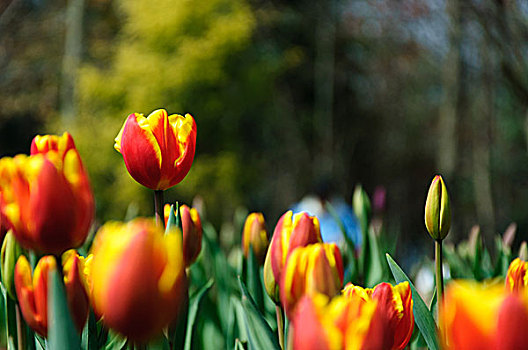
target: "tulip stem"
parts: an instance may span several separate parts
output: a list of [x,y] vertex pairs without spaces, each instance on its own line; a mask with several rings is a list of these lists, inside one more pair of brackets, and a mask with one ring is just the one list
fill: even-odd
[[442,256],[442,240],[435,240],[435,252],[436,274],[436,278],[437,296],[438,304],[442,306],[443,300],[444,289],[443,274],[443,269],[442,265],[443,261]]
[[23,328],[23,321],[21,313],[18,304],[15,304],[16,316],[17,333],[18,345],[18,350],[25,350],[26,348],[25,336]]
[[164,200],[163,194],[164,196],[163,190],[155,190],[154,193],[155,215],[156,220],[156,224],[162,227],[164,227],[164,214],[163,210]]
[[283,318],[282,309],[280,305],[276,305],[277,326],[277,330],[278,334],[280,348],[284,350],[284,322]]

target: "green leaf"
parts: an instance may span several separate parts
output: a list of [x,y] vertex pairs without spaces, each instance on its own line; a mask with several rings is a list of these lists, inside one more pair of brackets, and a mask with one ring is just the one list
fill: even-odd
[[185,343],[184,350],[191,350],[192,341],[192,337],[194,326],[200,303],[203,297],[209,290],[212,286],[214,282],[212,278],[209,281],[190,297],[189,305],[189,309],[186,333],[185,339]]
[[155,339],[149,342],[146,348],[149,350],[170,350],[170,345],[168,340],[163,334]]
[[234,350],[244,350],[246,349],[243,342],[242,342],[237,338],[236,340],[235,338],[235,343]]
[[367,235],[368,243],[368,248],[369,250],[366,256],[365,263],[366,263],[365,278],[365,283],[367,287],[373,287],[382,281],[384,276],[384,271],[382,262],[382,258],[379,246],[378,239],[372,230],[369,230]]
[[124,337],[118,333],[111,330],[108,333],[108,340],[104,348],[106,350],[124,350],[127,346],[127,338]]
[[81,337],[81,345],[83,350],[98,350],[99,348],[98,338],[97,336],[98,334],[97,323],[95,319],[95,316],[92,310],[90,310],[87,321],[83,330]]
[[248,290],[253,298],[259,311],[263,313],[264,307],[264,302],[262,285],[260,277],[260,269],[253,250],[252,245],[250,245],[248,254],[248,258],[246,261],[247,265],[246,270],[246,281]]
[[413,312],[416,323],[430,350],[435,350],[440,349],[438,342],[436,325],[433,317],[423,300],[418,293],[412,282],[405,273],[393,259],[389,254],[386,254],[387,261],[394,277],[397,283],[400,283],[405,281],[409,282],[410,287],[412,291],[413,307]]
[[239,276],[238,280],[240,288],[242,292],[241,303],[244,310],[244,316],[250,349],[260,350],[261,349],[271,349],[280,350],[277,338],[275,336],[269,325],[257,309],[255,304],[248,292],[246,287]]
[[[80,349],[80,340],[76,330],[68,307],[64,284],[62,277],[56,269],[52,269],[49,273],[48,300],[48,340],[49,348],[55,350],[69,350]],[[57,264],[60,266],[60,262]]]
[[16,317],[16,302],[10,298],[5,289],[3,289],[3,292],[6,303],[6,313],[5,318],[6,316],[7,330],[7,337],[8,349],[13,350],[18,348],[17,332]]

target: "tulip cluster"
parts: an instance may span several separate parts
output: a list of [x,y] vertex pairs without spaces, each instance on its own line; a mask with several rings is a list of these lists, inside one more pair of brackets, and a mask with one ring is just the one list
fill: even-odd
[[[57,268],[54,256],[45,256],[41,258],[35,268],[33,275],[31,273],[31,268],[26,257],[22,255],[18,260],[15,269],[15,284],[17,297],[19,301],[22,314],[24,318],[30,327],[42,336],[46,337],[48,330],[48,289],[49,271],[53,270]],[[79,261],[79,256],[73,251],[69,251],[64,254],[63,261],[63,273],[68,305],[77,330],[81,332],[88,316],[89,308],[89,300],[85,288],[84,276]]]
[[2,179],[0,183],[0,210],[17,239],[23,247],[47,254],[60,254],[68,249],[80,246],[86,238],[94,215],[94,201],[88,178],[71,136],[67,132],[62,136],[36,136],[31,147],[31,156],[18,155],[13,158],[0,158],[0,172]]
[[282,279],[282,274],[288,257],[296,248],[322,242],[319,223],[317,217],[310,217],[307,213],[303,212],[293,215],[291,210],[281,216],[275,228],[273,235],[266,257],[264,265],[264,281],[267,292],[271,299],[277,303],[280,301],[280,282]]
[[292,320],[292,327],[290,331],[290,338],[294,350],[336,350],[345,349],[349,350],[362,349],[372,340],[368,336],[369,328],[376,309],[376,302],[371,300],[364,302],[358,299],[351,299],[344,296],[338,296],[331,299],[321,294],[315,294],[311,296],[306,296],[301,299]]

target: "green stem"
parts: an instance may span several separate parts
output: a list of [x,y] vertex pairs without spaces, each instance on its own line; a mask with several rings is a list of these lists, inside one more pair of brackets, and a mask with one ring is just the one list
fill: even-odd
[[[437,301],[438,311],[443,307],[444,295],[443,267],[442,248],[442,240],[435,240],[435,253],[436,275]],[[442,329],[444,328],[442,324],[438,324],[439,328]],[[442,339],[444,344],[446,344],[446,338]],[[439,322],[441,322],[440,319],[439,317]]]
[[435,253],[436,275],[436,279],[437,297],[440,306],[443,302],[444,287],[443,276],[443,270],[442,265],[443,261],[442,254],[442,240],[435,240]]
[[25,350],[26,348],[25,335],[23,321],[21,313],[18,304],[15,304],[16,316],[17,335],[18,343],[18,349],[21,350]]
[[277,305],[276,306],[277,325],[277,329],[279,341],[280,348],[284,350],[284,322],[283,317],[282,310],[281,306]]
[[154,193],[155,215],[157,225],[164,227],[164,209],[163,207],[164,203],[163,190],[155,190]]

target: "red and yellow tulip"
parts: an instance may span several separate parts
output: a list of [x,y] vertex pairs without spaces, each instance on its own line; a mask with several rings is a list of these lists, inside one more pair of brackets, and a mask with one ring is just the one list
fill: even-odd
[[524,290],[528,290],[528,262],[523,261],[519,258],[512,261],[509,267],[506,278],[506,286],[509,291],[514,292],[518,292]]
[[293,215],[291,210],[282,215],[277,224],[268,250],[266,256],[264,267],[264,280],[267,293],[275,302],[279,302],[279,286],[281,279],[282,273],[288,257],[295,248],[307,246],[307,245],[322,242],[319,222],[316,217],[310,217],[307,213],[303,212]]
[[128,223],[108,222],[97,233],[93,247],[93,259],[91,263],[91,279],[94,307],[109,327],[136,341],[145,341],[157,334],[177,317],[184,302],[187,286],[180,234],[171,233],[164,235],[162,229],[152,220],[139,218]]
[[[202,234],[203,234],[201,221],[199,213],[195,208],[191,208],[186,205],[179,206],[182,227],[183,243],[183,253],[186,267],[189,267],[197,258],[201,250],[202,242]],[[164,206],[164,211],[165,225],[167,225],[170,214],[171,206],[169,203]]]
[[356,350],[363,349],[364,344],[370,341],[367,335],[376,307],[376,302],[371,300],[365,302],[358,299],[350,299],[342,295],[329,299],[326,295],[315,294],[310,296],[304,296],[299,302],[293,317],[290,332],[290,340],[294,350]]
[[2,179],[0,186],[0,209],[13,233],[22,246],[44,253],[55,254],[60,254],[68,249],[80,246],[84,241],[88,233],[94,214],[94,200],[87,175],[85,171],[78,153],[69,134],[65,134],[61,137],[53,136],[36,137],[32,149],[36,153],[30,156],[18,155],[13,158],[5,157],[0,160],[0,171]]
[[503,350],[526,349],[527,345],[528,325],[528,293],[524,291],[520,293],[511,293],[499,285],[487,286],[473,282],[454,282],[448,287],[443,305],[440,309],[440,324],[443,325],[442,332],[446,340],[445,349],[468,350],[472,349],[487,350]]
[[248,258],[250,245],[251,246],[256,258],[260,265],[263,265],[264,261],[269,243],[268,234],[264,217],[262,213],[250,213],[246,219],[243,230],[242,239],[242,246],[245,257]]
[[[45,256],[40,259],[35,269],[33,276],[31,274],[31,268],[27,259],[22,255],[18,260],[15,269],[15,287],[17,296],[22,314],[25,320],[30,327],[42,336],[46,337],[48,328],[48,288],[49,272],[57,268],[54,256]],[[73,251],[69,251],[63,255],[63,273],[68,305],[70,311],[75,325],[78,331],[81,332],[88,316],[89,308],[89,303],[87,294],[84,287],[83,276],[80,270],[78,255]]]
[[165,190],[181,182],[190,170],[194,158],[197,129],[193,118],[189,113],[184,116],[174,114],[169,116],[164,108],[152,112],[146,119],[143,114],[133,113],[129,115],[115,140],[115,149],[122,154],[127,169],[131,176],[140,184],[154,190]]
[[343,283],[343,267],[342,258],[338,247],[334,244],[321,243],[317,243],[303,247],[299,247],[292,252],[287,262],[282,276],[283,278],[280,285],[280,291],[281,301],[289,318],[293,313],[297,303],[303,295],[323,294],[332,297],[340,293]]
[[412,293],[408,282],[404,282],[394,286],[388,283],[381,283],[372,289],[368,288],[364,288],[348,283],[343,290],[343,295],[352,300],[356,299],[365,302],[375,300],[377,304],[367,336],[368,342],[363,345],[362,349],[404,349],[409,342],[413,331],[414,323]]

